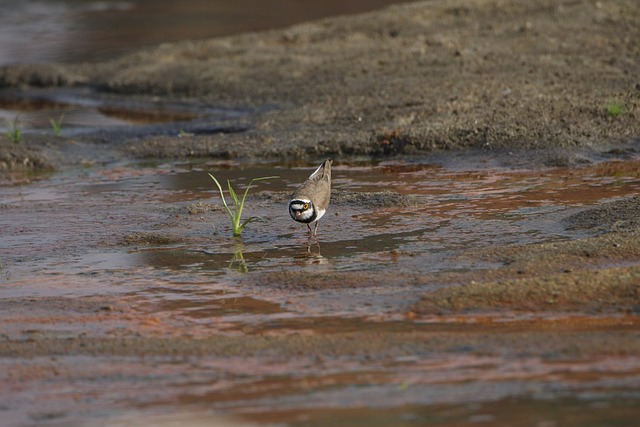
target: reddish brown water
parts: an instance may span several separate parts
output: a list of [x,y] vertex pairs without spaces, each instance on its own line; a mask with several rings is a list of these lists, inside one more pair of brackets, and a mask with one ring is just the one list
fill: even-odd
[[[37,242],[40,262],[11,265],[14,271],[53,269],[64,264],[59,258],[70,255],[74,269],[90,268],[118,269],[159,265],[181,271],[187,258],[189,269],[223,276],[228,274],[226,267],[237,251],[243,250],[251,270],[266,271],[297,267],[301,260],[295,256],[306,253],[307,238],[304,227],[290,220],[284,203],[268,203],[259,199],[246,206],[246,216],[258,215],[266,221],[254,223],[245,230],[242,244],[230,237],[229,223],[222,211],[188,216],[187,205],[198,202],[218,202],[216,190],[206,172],[211,171],[241,189],[249,176],[279,175],[280,179],[258,183],[254,195],[291,191],[309,170],[275,166],[237,166],[221,169],[213,164],[190,167],[166,165],[156,168],[118,167],[83,171],[81,177],[70,171],[32,185],[4,188],[0,202],[5,208],[2,216],[3,246],[14,258],[30,253]],[[318,261],[326,258],[335,270],[357,269],[366,260],[366,269],[388,268],[389,251],[408,252],[421,257],[400,257],[399,268],[418,269],[426,274],[447,268],[483,268],[479,266],[448,265],[447,261],[455,251],[496,245],[530,243],[576,238],[578,232],[566,230],[560,221],[569,208],[589,205],[636,193],[640,190],[636,161],[608,163],[579,169],[550,169],[538,171],[487,170],[457,171],[431,165],[407,165],[391,162],[368,166],[336,165],[334,191],[372,192],[389,189],[414,197],[417,206],[372,209],[365,206],[335,205],[321,222]],[[153,231],[177,241],[153,251],[148,248],[121,253],[116,244],[128,234]],[[176,211],[175,228],[164,225],[171,210]],[[316,268],[326,268],[319,261]]]
[[[640,359],[619,343],[638,340],[637,321],[632,314],[609,317],[587,316],[568,321],[542,314],[539,324],[441,319],[413,320],[406,312],[427,290],[458,283],[440,282],[438,274],[461,272],[470,277],[496,265],[459,255],[484,248],[573,239],[585,236],[587,231],[567,230],[561,221],[576,209],[639,193],[638,158],[572,169],[513,170],[476,165],[464,167],[424,162],[338,163],[334,172],[336,192],[370,192],[388,188],[416,199],[407,207],[379,207],[335,202],[321,224],[318,242],[308,240],[305,227],[290,220],[285,201],[272,202],[270,196],[291,191],[315,166],[249,165],[231,163],[138,165],[129,163],[64,170],[32,184],[0,188],[0,420],[2,426],[240,425],[279,426],[461,426],[465,425],[526,426],[603,425],[636,426],[640,415]],[[273,28],[330,15],[366,11],[395,1],[320,2],[278,1],[211,2],[207,1],[7,1],[0,16],[0,64],[57,61],[97,61],[153,44]],[[63,117],[63,134],[85,129],[190,121],[204,113],[179,105],[158,105],[152,100],[95,99],[95,94],[65,92],[26,99],[3,94],[0,100],[0,126],[18,116],[23,132],[51,132],[49,120]],[[231,237],[228,221],[222,209],[189,214],[189,205],[200,202],[219,204],[208,170],[242,188],[250,177],[278,174],[280,179],[258,184],[249,199],[245,215],[260,215],[266,222],[250,224],[241,242]],[[332,277],[342,272],[363,273],[361,282],[310,286],[296,279],[296,273]],[[367,285],[367,273],[391,278],[387,285]],[[401,279],[406,272],[426,278],[421,286]],[[216,117],[240,116],[244,112],[204,111]]]
[[[417,206],[377,208],[336,203],[321,223],[319,243],[309,244],[304,227],[289,220],[286,204],[269,202],[269,195],[290,190],[313,169],[226,164],[143,167],[127,166],[68,171],[31,185],[4,188],[1,197],[2,300],[6,302],[29,296],[33,302],[29,316],[5,313],[3,337],[22,340],[157,332],[165,336],[207,338],[211,332],[239,335],[332,334],[351,330],[363,333],[410,333],[434,327],[396,323],[399,314],[420,295],[421,289],[411,285],[317,290],[279,289],[251,285],[264,272],[404,271],[425,273],[481,270],[491,265],[462,263],[456,255],[461,251],[488,246],[562,240],[579,236],[563,228],[560,221],[573,208],[635,194],[640,190],[639,160],[568,169],[522,170],[455,170],[433,165],[394,162],[335,165],[335,191],[377,191],[384,187],[417,197]],[[59,359],[1,360],[5,374],[2,387],[7,417],[25,425],[87,425],[104,410],[115,411],[116,419],[143,420],[167,404],[193,408],[196,412],[211,408],[261,424],[320,425],[340,423],[365,425],[456,425],[479,422],[512,423],[521,411],[534,411],[539,423],[560,422],[570,409],[573,426],[587,413],[594,420],[635,415],[634,394],[615,392],[639,380],[640,360],[620,357],[560,361],[495,355],[480,356],[462,351],[459,355],[401,356],[371,360],[325,358],[321,368],[306,356],[296,360],[256,356],[195,359],[188,363],[158,356],[149,359],[77,356]],[[229,222],[221,210],[188,215],[188,204],[218,201],[207,170],[241,188],[249,177],[277,174],[279,179],[258,184],[248,202],[247,215],[261,215],[266,221],[247,227],[242,243],[230,237]],[[141,324],[133,318],[77,312],[55,315],[55,309],[35,303],[42,298],[113,298],[146,314]],[[151,233],[169,238],[165,244],[123,244],[134,233]],[[437,333],[456,334],[454,325]],[[476,327],[466,326],[464,332],[473,334]]]
[[[327,274],[343,271],[431,275],[442,272],[479,271],[493,266],[457,256],[465,251],[501,245],[556,241],[581,237],[585,231],[567,231],[561,222],[573,209],[639,193],[640,159],[610,162],[574,169],[511,170],[495,168],[459,169],[424,163],[392,162],[334,165],[335,192],[394,190],[415,198],[415,206],[378,208],[336,202],[321,223],[318,242],[309,242],[305,227],[290,220],[285,201],[272,203],[270,196],[293,189],[314,168],[225,163],[140,166],[130,164],[65,171],[29,185],[4,187],[0,194],[2,339],[27,343],[85,337],[147,337],[209,339],[213,336],[304,340],[356,332],[372,337],[429,336],[431,340],[454,340],[446,352],[412,351],[405,340],[382,350],[352,350],[335,357],[329,348],[296,355],[256,350],[223,356],[195,350],[192,357],[129,354],[109,355],[79,353],[75,356],[21,358],[1,357],[1,417],[10,425],[160,425],[159,413],[194,424],[222,416],[221,425],[397,425],[580,425],[618,421],[620,425],[632,425],[638,414],[640,359],[616,353],[606,357],[568,357],[505,346],[482,349],[485,339],[522,342],[525,349],[538,339],[548,340],[548,331],[487,328],[486,324],[444,325],[406,321],[403,314],[431,284],[422,287],[403,282],[385,286],[310,288],[299,286],[274,287],[261,282],[262,275],[281,271]],[[248,178],[277,174],[281,178],[257,184],[247,202],[246,215],[259,215],[266,220],[248,225],[241,242],[231,237],[228,220],[222,210],[188,214],[188,206],[198,202],[220,203],[208,171],[242,189]],[[596,341],[627,332],[618,324],[591,328],[560,324],[553,333],[585,336]],[[139,234],[167,239],[150,245],[131,238]],[[95,299],[95,309],[82,308]]]

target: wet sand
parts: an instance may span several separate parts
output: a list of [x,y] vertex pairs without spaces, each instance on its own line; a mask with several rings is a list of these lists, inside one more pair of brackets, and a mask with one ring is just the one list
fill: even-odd
[[[32,133],[17,145],[0,138],[0,171],[5,185],[0,209],[3,233],[0,357],[4,415],[11,425],[111,425],[157,415],[232,416],[223,422],[296,425],[457,425],[484,421],[496,425],[554,425],[609,422],[635,426],[640,388],[638,190],[638,62],[637,2],[435,2],[399,6],[354,17],[334,18],[277,31],[163,46],[102,64],[15,66],[0,70],[0,86],[52,96],[79,89],[152,105],[154,98],[212,108],[193,121],[111,129],[60,137]],[[334,202],[316,243],[287,218],[286,196],[322,156],[337,158]],[[241,243],[231,237],[205,171],[212,171],[241,187],[252,176],[281,175],[279,182],[261,184],[252,195],[248,213],[267,219],[248,228]]]

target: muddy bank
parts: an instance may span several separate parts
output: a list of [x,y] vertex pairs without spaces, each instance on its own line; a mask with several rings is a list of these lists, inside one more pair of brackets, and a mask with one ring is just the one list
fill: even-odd
[[502,317],[513,312],[537,313],[542,312],[564,314],[572,312],[593,315],[628,313],[635,315],[640,314],[640,273],[637,267],[602,269],[544,276],[539,275],[529,278],[479,283],[474,281],[462,287],[450,287],[425,295],[411,312],[426,315],[453,313],[460,314],[491,314]]
[[[57,174],[29,185],[5,187],[0,205],[3,239],[0,310],[0,395],[5,406],[0,411],[8,426],[38,426],[46,422],[85,427],[98,417],[106,426],[133,411],[132,418],[199,411],[228,415],[260,425],[340,424],[342,417],[370,425],[371,407],[387,408],[389,423],[399,426],[410,413],[462,413],[461,419],[503,419],[515,400],[542,419],[577,421],[577,414],[545,404],[563,398],[598,406],[597,420],[621,419],[620,425],[636,425],[640,359],[638,292],[640,241],[635,218],[638,213],[637,159],[572,168],[528,172],[482,168],[453,172],[440,165],[402,162],[335,164],[335,202],[322,222],[318,241],[309,240],[304,225],[292,223],[286,211],[287,190],[307,176],[314,166],[248,165],[220,162],[204,165],[97,166]],[[247,201],[247,215],[263,215],[266,222],[250,224],[241,240],[232,238],[225,213],[205,171],[210,170],[243,188],[249,177],[277,173],[281,178],[256,185]]]
[[[101,64],[22,66],[4,67],[0,72],[1,88],[34,87],[91,87],[97,91],[128,96],[151,95],[165,99],[193,100],[217,107],[241,108],[251,112],[248,128],[241,132],[219,132],[182,139],[172,135],[127,136],[123,155],[141,157],[272,157],[289,159],[326,156],[418,154],[436,150],[475,149],[570,149],[543,161],[552,164],[573,164],[593,153],[634,151],[640,134],[640,68],[640,30],[635,22],[640,7],[636,1],[600,2],[566,0],[558,2],[418,2],[351,17],[327,19],[282,30],[166,45]],[[24,145],[39,144],[25,140]]]
[[[203,115],[191,122],[125,127],[56,138],[27,132],[17,145],[0,135],[0,168],[13,182],[31,179],[33,171],[61,169],[45,180],[4,188],[0,211],[3,298],[0,302],[0,372],[1,417],[12,425],[77,425],[134,411],[140,414],[200,410],[246,417],[255,424],[332,425],[335,412],[364,423],[374,407],[386,408],[393,425],[416,425],[414,413],[455,412],[463,423],[499,419],[514,402],[549,425],[578,423],[579,416],[543,403],[563,399],[600,410],[597,420],[622,417],[621,425],[636,426],[638,417],[640,269],[638,145],[638,2],[435,2],[399,6],[356,17],[331,19],[279,31],[163,46],[104,64],[17,66],[0,71],[3,87],[68,91],[82,88],[126,100],[157,98],[226,109],[223,115]],[[314,169],[307,159],[336,155],[333,204],[321,223],[319,240],[308,239],[306,228],[287,217],[288,194]],[[281,175],[252,189],[245,214],[263,216],[236,240],[229,234],[229,222],[208,176],[209,171],[241,188],[254,176]]]

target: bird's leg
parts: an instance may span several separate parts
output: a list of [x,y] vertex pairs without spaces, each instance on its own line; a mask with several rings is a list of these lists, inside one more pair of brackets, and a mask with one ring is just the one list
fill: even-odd
[[317,231],[319,222],[317,220],[315,224],[313,236],[316,237],[317,237]]
[[308,230],[310,235],[312,235],[312,231],[309,223],[307,223]]

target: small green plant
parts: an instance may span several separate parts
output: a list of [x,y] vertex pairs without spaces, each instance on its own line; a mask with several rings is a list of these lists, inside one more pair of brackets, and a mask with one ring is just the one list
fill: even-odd
[[64,118],[64,114],[61,114],[57,120],[50,117],[49,120],[55,136],[58,137],[60,136],[62,129],[62,123]]
[[22,138],[22,131],[19,125],[19,116],[16,116],[12,122],[6,122],[6,134],[9,139],[16,144],[20,142]]
[[261,177],[252,179],[246,189],[241,200],[239,200],[236,193],[231,185],[229,180],[227,180],[227,185],[229,193],[233,200],[234,209],[232,210],[227,203],[224,194],[222,187],[218,181],[211,173],[208,174],[215,183],[219,190],[222,201],[232,224],[233,230],[233,235],[237,237],[241,235],[243,228],[248,224],[261,218],[257,217],[251,217],[242,222],[242,213],[247,195],[253,183],[259,181],[277,178],[277,176]]
[[620,101],[612,101],[607,105],[606,110],[609,115],[610,116],[614,118],[618,117],[624,110],[624,103]]
[[178,137],[183,138],[190,137],[194,136],[194,133],[188,132],[182,129],[180,129],[178,133]]

